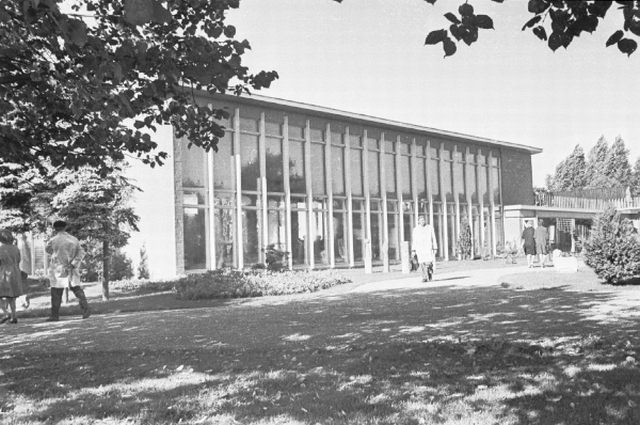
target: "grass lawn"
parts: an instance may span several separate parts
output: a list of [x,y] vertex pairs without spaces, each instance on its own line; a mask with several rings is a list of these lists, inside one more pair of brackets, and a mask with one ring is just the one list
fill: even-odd
[[[599,287],[588,270],[581,269],[577,274],[566,274],[540,270],[508,275],[492,287],[437,287],[359,294],[334,289],[321,296],[297,296],[221,301],[170,303],[170,296],[114,294],[114,302],[132,308],[133,299],[142,306],[163,299],[168,309],[161,312],[142,307],[142,312],[97,315],[85,321],[73,316],[53,325],[38,319],[22,320],[17,326],[0,328],[0,424],[328,424],[563,424],[640,424],[640,343],[637,287]],[[452,272],[463,265],[447,264]]]

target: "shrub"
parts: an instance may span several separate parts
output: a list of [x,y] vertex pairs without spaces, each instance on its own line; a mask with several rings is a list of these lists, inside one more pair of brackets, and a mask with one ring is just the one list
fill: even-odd
[[337,285],[349,282],[346,278],[332,271],[313,272],[301,271],[293,271],[277,272],[261,269],[240,270],[230,269],[220,269],[198,274],[192,274],[182,278],[177,281],[174,288],[179,299],[191,300],[202,299],[255,297],[275,295],[284,295],[314,292]]
[[[88,241],[85,246],[85,255],[82,261],[81,270],[81,277],[84,282],[91,282],[103,280],[103,266],[102,243],[98,241]],[[132,262],[127,255],[118,249],[112,249],[111,253],[109,273],[110,280],[114,281],[119,280],[132,278],[134,276]]]
[[140,250],[140,262],[138,266],[138,279],[149,279],[150,275],[148,265],[148,257],[146,251],[146,246],[143,244]]
[[155,281],[146,279],[125,279],[121,280],[110,282],[111,289],[120,290],[126,292],[137,292],[141,291],[158,292],[164,292],[173,290],[177,280],[176,279],[170,280],[159,280]]
[[599,277],[609,283],[614,283],[640,275],[640,243],[637,232],[630,221],[626,219],[621,219],[614,207],[609,206],[603,213],[596,217],[591,233],[585,244],[585,263],[594,270]]

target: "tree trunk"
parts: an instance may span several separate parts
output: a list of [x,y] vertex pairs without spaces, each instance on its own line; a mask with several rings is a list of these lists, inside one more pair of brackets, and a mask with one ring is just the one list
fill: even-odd
[[105,240],[103,243],[103,270],[102,293],[102,297],[105,301],[109,299],[109,281],[110,259],[110,247],[109,242]]

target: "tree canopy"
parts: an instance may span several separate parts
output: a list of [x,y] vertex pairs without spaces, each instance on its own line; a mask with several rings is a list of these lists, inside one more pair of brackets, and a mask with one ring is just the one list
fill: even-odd
[[158,125],[172,124],[177,137],[187,136],[192,143],[207,149],[215,148],[224,131],[215,120],[228,115],[225,111],[196,105],[192,90],[205,90],[210,93],[241,92],[268,87],[277,76],[275,71],[252,73],[242,63],[242,55],[251,47],[246,40],[235,40],[235,27],[225,24],[225,12],[240,5],[238,0],[67,0],[70,11],[60,11],[61,0],[17,0],[0,3],[0,139],[2,143],[0,162],[40,166],[45,160],[55,167],[74,168],[85,165],[106,169],[109,159],[121,160],[127,155],[139,158],[152,166],[162,163],[167,154],[156,150],[157,146],[150,135]]
[[635,182],[640,182],[640,156],[632,169],[629,159],[629,151],[626,147],[623,139],[618,136],[612,145],[608,144],[607,140],[602,136],[588,153],[586,159],[582,147],[578,144],[572,153],[558,164],[553,176],[548,175],[546,180],[547,188],[552,191],[566,191],[586,189],[598,189],[630,187],[634,194],[640,190],[640,186]]
[[[584,33],[592,33],[596,31],[600,22],[611,15],[612,5],[622,16],[622,26],[609,36],[605,47],[616,45],[621,52],[630,56],[637,48],[637,41],[633,39],[640,36],[640,1],[566,0],[528,0],[527,5],[528,19],[524,20],[522,30],[531,30],[534,35],[546,44],[553,52],[561,47],[566,48],[578,37]],[[437,45],[441,43],[446,57],[455,54],[457,50],[457,42],[462,42],[469,46],[478,41],[480,30],[494,29],[494,22],[490,16],[477,13],[471,1],[465,1],[456,12],[447,12],[444,16],[450,25],[446,28],[431,31],[426,37],[425,45]],[[438,0],[423,0],[433,5]],[[502,3],[506,0],[491,0],[497,3]],[[524,5],[524,1],[517,0]]]

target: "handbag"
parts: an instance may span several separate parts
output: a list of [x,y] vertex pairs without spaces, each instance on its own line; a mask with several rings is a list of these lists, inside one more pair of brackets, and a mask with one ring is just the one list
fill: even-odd
[[417,255],[414,253],[411,259],[410,264],[411,262],[410,267],[411,265],[410,271],[413,272],[417,271],[419,268],[419,263]]

